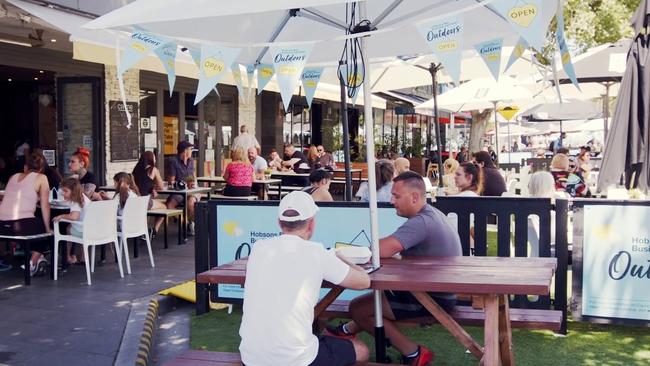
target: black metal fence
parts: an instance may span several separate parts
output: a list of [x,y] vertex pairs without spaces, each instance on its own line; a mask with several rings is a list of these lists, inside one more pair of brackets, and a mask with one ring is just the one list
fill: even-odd
[[[539,219],[539,257],[557,257],[558,263],[555,279],[554,298],[547,296],[540,296],[534,301],[523,295],[518,295],[511,298],[511,306],[519,308],[552,309],[563,311],[562,333],[566,333],[567,299],[567,277],[568,261],[567,228],[568,200],[558,200],[554,205],[550,199],[538,198],[504,197],[438,197],[431,204],[446,214],[455,213],[458,218],[457,225],[464,255],[470,255],[470,238],[473,237],[474,247],[473,255],[486,256],[488,252],[488,222],[494,222],[497,229],[497,245],[496,252],[498,256],[507,257],[511,256],[528,257],[528,218],[536,215]],[[196,274],[201,273],[215,266],[216,234],[215,221],[218,201],[199,202],[196,207],[196,233],[195,248]],[[197,314],[208,312],[209,286],[197,284]],[[243,205],[274,205],[278,202],[242,202]],[[366,203],[330,203],[329,205],[339,204],[345,206],[356,205],[368,207]],[[551,245],[551,230],[555,230],[554,252]],[[555,215],[555,228],[551,227],[551,215]],[[238,204],[228,200],[229,205]]]

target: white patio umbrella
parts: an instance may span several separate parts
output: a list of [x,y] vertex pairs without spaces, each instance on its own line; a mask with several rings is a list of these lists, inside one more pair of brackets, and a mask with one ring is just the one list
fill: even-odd
[[521,120],[529,122],[547,122],[560,121],[560,132],[562,132],[562,125],[564,121],[579,120],[590,120],[602,117],[602,111],[593,103],[589,101],[577,100],[567,100],[563,102],[542,103],[521,113]]
[[[361,64],[365,69],[371,60],[402,55],[419,55],[431,53],[416,25],[423,22],[463,13],[464,19],[464,45],[469,50],[477,43],[514,34],[510,24],[489,4],[495,1],[460,0],[451,2],[447,0],[379,0],[358,2],[359,21],[354,25],[347,24],[351,9],[346,0],[249,0],[209,2],[202,0],[138,0],[90,22],[86,27],[98,29],[104,28],[127,29],[136,25],[153,32],[175,38],[181,43],[215,43],[244,49],[236,61],[247,65],[270,61],[268,46],[275,45],[287,46],[307,43],[315,45],[307,62],[312,65],[337,65],[346,39],[358,37]],[[373,262],[373,266],[379,266],[379,244],[376,188],[374,165],[373,115],[370,101],[372,74],[366,71],[363,89],[365,98],[364,115],[368,161],[369,199]],[[378,341],[377,359],[384,360],[383,327],[380,291],[375,291],[376,337]],[[541,15],[545,26],[556,11],[557,0],[543,1]],[[347,34],[356,24],[354,35]]]

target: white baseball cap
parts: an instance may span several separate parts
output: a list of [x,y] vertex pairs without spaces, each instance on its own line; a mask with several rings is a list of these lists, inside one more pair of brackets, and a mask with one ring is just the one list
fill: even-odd
[[[300,191],[295,191],[286,195],[280,202],[278,216],[281,221],[291,222],[307,220],[315,216],[319,209],[314,202],[313,198],[308,193]],[[285,212],[289,211],[291,209],[299,214],[295,216],[285,216]]]

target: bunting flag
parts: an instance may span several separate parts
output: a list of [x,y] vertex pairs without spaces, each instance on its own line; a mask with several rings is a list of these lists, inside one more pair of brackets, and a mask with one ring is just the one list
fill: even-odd
[[274,66],[271,64],[259,64],[257,67],[257,80],[258,96],[262,92],[265,87],[274,75]]
[[252,100],[253,94],[254,82],[255,70],[255,66],[252,64],[248,64],[250,65],[246,65],[247,83],[247,90],[246,97],[249,102]]
[[311,45],[306,46],[288,48],[280,47],[272,47],[273,64],[281,96],[285,107],[285,111],[289,109],[293,93],[303,70],[312,47]]
[[201,57],[201,51],[194,48],[188,48],[190,54],[194,62],[199,69],[200,69]]
[[346,90],[347,94],[350,98],[351,105],[356,105],[356,101],[357,97],[365,79],[365,75],[364,71],[362,67],[357,67],[356,73],[348,69],[348,65],[343,65],[338,67],[339,78],[347,79],[346,84]]
[[154,51],[161,61],[167,73],[169,88],[170,99],[172,96],[176,77],[175,70],[175,62],[177,51],[177,44],[173,42],[170,42],[161,47],[154,50]]
[[323,67],[319,68],[304,68],[301,78],[303,87],[305,91],[305,96],[307,100],[308,106],[311,109],[312,100],[323,71]]
[[138,29],[136,29],[131,35],[127,46],[122,57],[118,67],[118,74],[121,75],[126,71],[137,64],[138,62],[157,49],[171,42],[165,37],[164,37]]
[[475,48],[483,60],[490,70],[494,78],[498,81],[500,72],[501,58],[503,38],[500,38],[489,41],[488,41],[475,45]]
[[529,46],[526,40],[522,37],[520,37],[513,50],[511,54],[507,65],[504,71],[505,72],[520,58],[522,57],[524,53],[529,47]]
[[234,62],[231,66],[232,73],[238,92],[240,99],[243,100],[245,99],[243,91],[243,86],[242,75],[241,71],[240,64]]
[[500,14],[507,19],[509,23],[518,33],[522,37],[527,41],[529,45],[538,50],[541,50],[545,41],[546,30],[549,24],[545,24],[542,17],[543,0],[496,0],[491,3]]
[[426,40],[428,45],[444,66],[444,69],[456,84],[459,84],[460,79],[461,57],[462,59],[464,25],[462,16],[457,16],[432,22],[423,23],[418,26],[419,30]]
[[202,45],[199,72],[199,81],[194,104],[198,104],[212,90],[228,70],[232,64],[234,60],[239,54],[241,50],[239,49],[213,45]]
[[556,37],[559,47],[563,68],[566,74],[572,82],[577,89],[581,91],[575,72],[568,46],[564,34],[564,23],[562,2],[560,1],[558,4],[558,10],[556,15],[557,23]]

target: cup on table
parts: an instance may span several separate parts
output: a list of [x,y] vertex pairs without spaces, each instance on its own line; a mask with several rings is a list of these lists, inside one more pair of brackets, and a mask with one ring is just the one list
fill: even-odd
[[166,181],[164,181],[163,184],[163,190],[168,190],[169,186],[169,183]]

